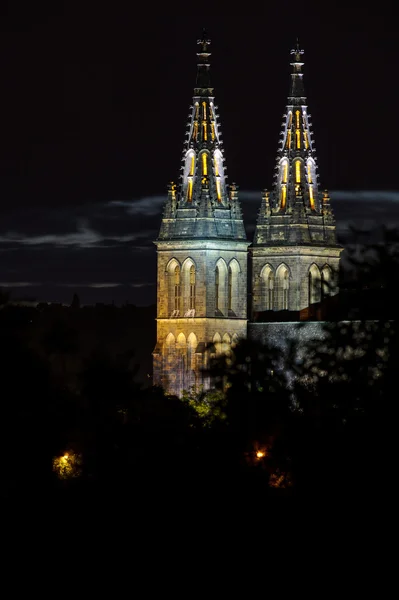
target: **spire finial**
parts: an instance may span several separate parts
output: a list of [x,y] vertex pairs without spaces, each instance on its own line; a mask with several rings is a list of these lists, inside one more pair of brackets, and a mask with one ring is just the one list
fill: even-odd
[[209,71],[210,67],[210,63],[209,58],[211,55],[209,48],[211,41],[208,36],[205,27],[202,34],[202,38],[197,40],[197,45],[200,45],[200,50],[197,54],[197,78],[194,92],[196,96],[211,96],[213,93],[213,89],[210,84],[210,75]]
[[292,70],[291,75],[291,85],[289,97],[291,98],[304,99],[305,97],[303,82],[302,77],[303,79],[302,67],[304,63],[303,58],[304,50],[300,48],[298,36],[296,42],[296,47],[291,50],[290,53],[293,59],[291,63]]

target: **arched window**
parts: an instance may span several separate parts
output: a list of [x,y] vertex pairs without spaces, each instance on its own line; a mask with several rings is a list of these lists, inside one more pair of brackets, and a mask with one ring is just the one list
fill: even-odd
[[288,161],[286,160],[285,159],[282,163],[282,177],[281,179],[282,183],[286,184],[287,183],[288,173]]
[[216,186],[217,198],[220,203],[221,201],[221,187],[220,180],[218,177],[216,180]]
[[222,313],[223,315],[227,314],[227,298],[228,276],[228,271],[227,266],[224,260],[221,257],[217,262],[215,269],[215,309],[218,314]]
[[206,106],[206,102],[202,102],[203,112],[203,119],[206,120],[207,118]]
[[308,277],[309,289],[309,305],[311,305],[320,302],[321,298],[321,280],[320,271],[317,265],[313,264],[310,268]]
[[206,152],[203,152],[202,155],[202,170],[203,176],[207,176],[208,172],[207,167],[207,156]]
[[287,188],[287,186],[283,184],[281,187],[280,206],[281,209],[284,209],[286,206]]
[[[192,371],[195,370],[195,351],[197,347],[198,343],[197,336],[193,332],[188,335],[187,341],[187,368]],[[194,380],[190,382],[192,386],[195,385],[195,376]]]
[[193,190],[193,184],[195,169],[195,152],[191,149],[186,156],[184,170],[184,174],[185,190],[186,200],[190,202],[192,200]]
[[296,148],[299,149],[301,148],[301,137],[300,130],[298,129],[296,129]]
[[322,298],[333,295],[333,287],[332,289],[333,281],[332,272],[331,268],[327,265],[325,265],[322,270],[321,275],[321,290]]
[[190,169],[189,174],[191,176],[195,175],[194,174],[195,164],[195,157],[194,153],[191,153]]
[[227,304],[228,314],[233,317],[238,315],[240,312],[239,298],[240,296],[240,287],[239,280],[240,266],[237,260],[235,258],[230,261],[228,268],[227,281]]
[[215,349],[215,351],[216,355],[220,355],[222,351],[222,341],[221,337],[219,333],[215,333],[215,334],[213,337],[213,342]]
[[191,202],[192,201],[193,189],[193,182],[192,178],[190,178],[188,179],[187,190],[187,201]]
[[211,124],[211,136],[212,140],[215,140],[215,126],[213,122]]
[[181,268],[179,262],[174,258],[172,258],[167,265],[166,269],[167,283],[167,297],[161,299],[167,309],[168,316],[172,318],[182,316],[179,312],[182,308],[181,303]]
[[216,310],[220,310],[220,300],[219,293],[220,277],[219,268],[220,267],[216,266],[215,273],[215,306]]
[[281,264],[278,268],[276,272],[276,293],[276,310],[289,310],[289,272],[288,268],[285,264]]
[[174,275],[174,310],[180,312],[181,306],[181,283],[180,276],[181,272],[180,270],[180,266],[176,266],[175,268]]
[[301,164],[299,160],[298,159],[295,163],[295,181],[298,185],[301,181]]
[[232,271],[231,266],[229,266],[228,271],[228,309],[229,311],[233,310],[232,307],[232,285],[233,275]]
[[298,109],[295,114],[296,116],[296,128],[299,129],[300,127],[300,112]]
[[263,269],[261,274],[262,280],[263,292],[262,297],[263,295],[262,305],[264,306],[264,310],[274,310],[274,273],[270,265],[266,265]]
[[195,267],[193,264],[190,268],[190,287],[189,306],[190,310],[196,309],[195,308],[196,285],[196,278]]
[[175,338],[173,334],[171,333],[169,333],[165,341],[167,353],[167,355],[171,355],[174,353],[175,349]]
[[205,121],[201,124],[203,125],[203,140],[206,141],[207,141],[207,124]]

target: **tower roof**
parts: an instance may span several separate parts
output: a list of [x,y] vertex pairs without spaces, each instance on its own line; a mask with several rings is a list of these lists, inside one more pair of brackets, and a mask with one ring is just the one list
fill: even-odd
[[237,195],[237,185],[232,189],[228,186],[219,117],[214,102],[214,91],[210,81],[210,41],[204,29],[202,38],[197,41],[198,48],[197,57],[197,73],[192,104],[188,116],[186,138],[184,145],[179,185],[173,196],[170,190],[167,198],[159,239],[181,239],[202,238],[207,239],[216,238],[245,240],[246,236]]
[[268,213],[263,200],[258,218],[254,241],[255,245],[283,243],[290,244],[321,244],[336,245],[334,218],[329,205],[327,210],[320,191],[315,144],[312,131],[311,119],[308,110],[303,81],[304,52],[298,42],[290,54],[291,79],[286,108],[283,118],[275,170],[275,182],[269,199]]

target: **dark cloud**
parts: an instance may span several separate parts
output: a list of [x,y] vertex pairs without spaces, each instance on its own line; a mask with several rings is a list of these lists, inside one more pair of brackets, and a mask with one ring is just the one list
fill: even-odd
[[[70,303],[74,292],[78,293],[83,303],[105,302],[147,304],[155,302],[156,262],[156,252],[153,242],[158,235],[164,197],[158,195],[136,199],[82,205],[78,207],[51,209],[38,208],[18,213],[8,211],[6,215],[0,215],[0,287],[10,289],[14,298],[26,296],[43,300]],[[332,204],[337,223],[337,230],[341,243],[349,243],[351,226],[365,230],[384,225],[394,227],[399,225],[399,191],[331,191]],[[241,191],[240,195],[248,237],[252,236],[261,197],[261,192]]]

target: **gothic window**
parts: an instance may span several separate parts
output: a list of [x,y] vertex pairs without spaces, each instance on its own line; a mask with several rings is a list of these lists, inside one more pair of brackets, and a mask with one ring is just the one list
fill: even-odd
[[310,267],[308,276],[309,296],[309,305],[311,305],[320,302],[321,298],[321,280],[320,271],[316,264],[314,264]]
[[280,204],[280,208],[283,209],[286,207],[286,203],[287,189],[286,185],[283,184],[281,187]]
[[276,306],[276,310],[288,310],[289,306],[289,271],[286,265],[282,264],[279,267],[276,272],[276,282],[277,286],[276,293],[277,291]]
[[205,122],[203,122],[203,140],[206,141],[207,141],[207,123]]
[[215,140],[215,126],[213,122],[211,124],[211,136],[212,140]]
[[217,262],[215,269],[215,309],[218,314],[222,313],[225,316],[227,308],[228,280],[228,271],[227,266],[224,260],[221,257]]
[[[176,266],[174,272],[174,310],[180,312],[181,306],[181,281],[180,274],[181,276],[180,267]],[[178,314],[175,316],[179,316]]]
[[194,140],[196,140],[198,136],[198,121],[194,121],[193,128],[193,132],[192,136]]
[[219,333],[215,333],[214,337],[213,338],[213,342],[215,349],[215,353],[217,356],[221,354],[222,350],[222,341],[221,337]]
[[287,183],[288,173],[288,161],[286,160],[285,159],[282,163],[282,176],[281,181],[286,184]]
[[218,161],[217,163],[216,157],[214,158],[214,162],[215,176],[217,177],[219,176]]
[[169,333],[165,340],[166,350],[166,357],[170,360],[171,360],[174,354],[175,350],[175,338],[173,334]]
[[206,108],[206,102],[202,102],[203,112],[203,119],[205,120],[207,119]]
[[232,291],[233,275],[231,266],[229,266],[228,271],[228,310],[230,311],[234,310],[232,308]]
[[287,133],[287,137],[286,146],[287,149],[290,149],[291,145],[291,129],[289,129]]
[[307,164],[308,179],[308,183],[311,184],[313,183],[312,172],[312,162],[309,160]]
[[240,291],[239,284],[239,279],[240,267],[238,262],[236,259],[232,259],[229,264],[227,274],[227,307],[230,316],[237,316],[240,311],[239,304]]
[[313,210],[315,210],[315,203],[314,194],[313,185],[309,185],[309,198],[310,208]]
[[219,292],[220,292],[219,288],[220,282],[220,277],[219,268],[220,267],[216,266],[215,273],[215,306],[216,310],[220,310],[220,301]]
[[190,282],[190,288],[189,305],[189,309],[191,310],[195,309],[195,305],[196,285],[196,278],[195,267],[193,264],[190,268],[190,274],[189,272]]
[[189,175],[192,176],[194,175],[195,163],[195,156],[193,152],[191,155],[190,166],[190,168]]
[[[196,335],[192,331],[187,339],[187,368],[192,371],[196,370],[195,369],[195,351],[197,347],[198,343]],[[190,381],[191,385],[195,385],[195,377],[194,381]]]
[[187,201],[191,202],[192,201],[193,189],[193,181],[191,177],[188,178],[187,189]]
[[296,128],[299,129],[300,127],[300,112],[298,109],[295,114],[296,116]]
[[203,176],[207,176],[208,172],[207,167],[207,156],[206,152],[203,152],[202,155],[202,170]]
[[308,149],[309,147],[309,141],[308,132],[306,131],[304,131],[304,141],[305,149]]
[[325,265],[322,270],[321,275],[321,290],[322,298],[333,295],[332,290],[332,272],[331,268],[327,265]]
[[193,117],[197,120],[199,116],[199,105],[197,101],[195,104],[195,117]]
[[263,298],[262,305],[264,306],[264,310],[273,310],[274,306],[274,273],[270,265],[266,265],[262,271]]
[[296,148],[299,149],[301,148],[301,133],[299,129],[296,129]]
[[283,310],[288,310],[288,301],[289,281],[289,276],[288,271],[287,269],[284,273],[283,282]]
[[301,164],[299,160],[298,159],[295,163],[295,181],[298,185],[301,181]]
[[220,203],[221,201],[221,189],[220,178],[216,179],[216,186],[217,198]]

